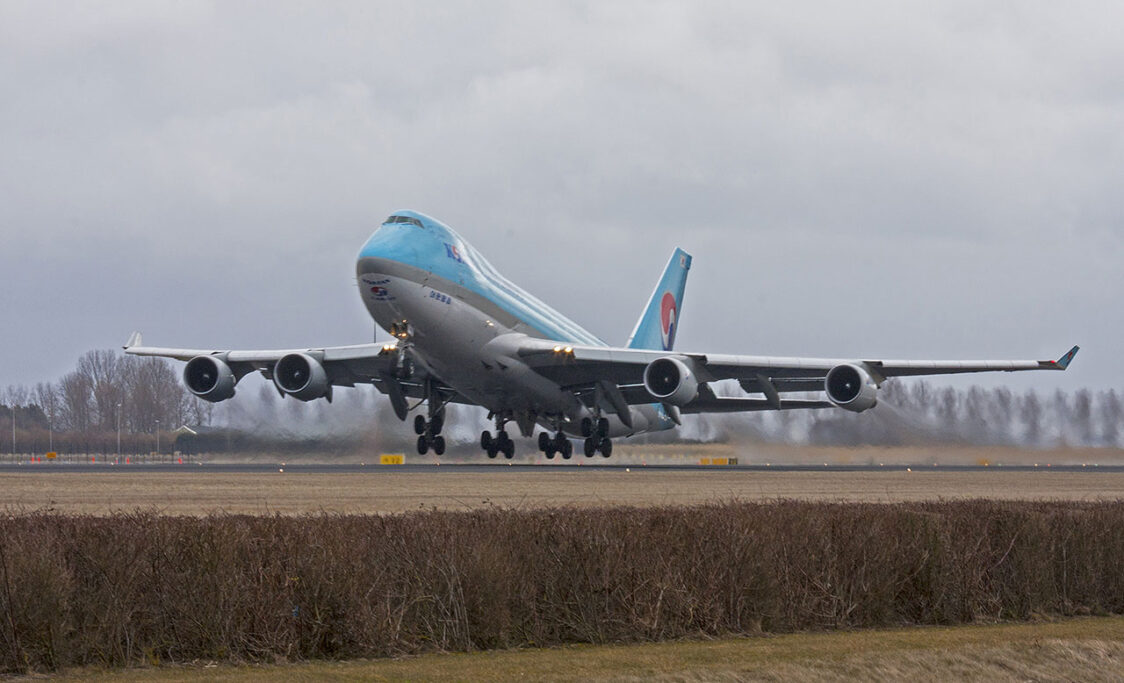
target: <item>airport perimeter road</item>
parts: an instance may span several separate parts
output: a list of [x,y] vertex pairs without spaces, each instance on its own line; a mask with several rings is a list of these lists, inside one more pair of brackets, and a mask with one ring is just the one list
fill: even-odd
[[193,515],[219,511],[250,514],[294,514],[323,511],[350,513],[397,513],[423,509],[460,510],[499,507],[521,508],[558,506],[679,505],[735,500],[762,501],[782,499],[885,502],[969,498],[1055,500],[1124,500],[1124,467],[1053,468],[917,467],[750,467],[722,468],[687,466],[661,467],[441,465],[386,466],[330,465],[164,465],[96,466],[27,465],[0,467],[0,507],[12,510],[102,514],[140,509]]

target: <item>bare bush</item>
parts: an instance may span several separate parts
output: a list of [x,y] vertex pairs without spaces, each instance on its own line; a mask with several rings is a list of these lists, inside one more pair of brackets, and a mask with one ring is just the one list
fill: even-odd
[[1124,613],[1124,503],[1012,503],[970,501],[911,504],[733,503],[681,508],[490,510],[460,513],[423,511],[394,517],[337,515],[169,517],[145,512],[99,517],[28,513],[0,518],[0,659],[4,671],[52,670],[71,665],[126,665],[206,659],[227,661],[385,656],[428,651],[640,641],[694,636],[1029,618],[1037,614]]

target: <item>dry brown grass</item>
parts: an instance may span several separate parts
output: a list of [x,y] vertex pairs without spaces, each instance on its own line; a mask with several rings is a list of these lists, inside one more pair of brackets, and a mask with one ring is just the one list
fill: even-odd
[[458,680],[634,680],[713,681],[771,680],[834,681],[842,679],[931,681],[960,680],[1016,681],[1039,680],[1121,680],[1124,676],[1124,617],[1074,619],[1051,623],[962,626],[840,632],[618,646],[576,646],[455,654],[424,655],[412,658],[270,666],[196,666],[112,672],[81,670],[59,677],[63,680],[133,680],[153,683],[196,680],[246,683],[284,679],[292,681],[411,680],[453,681]]
[[891,502],[975,498],[1084,501],[1124,499],[1124,473],[989,470],[982,472],[953,472],[922,469],[911,472],[770,472],[738,470],[672,471],[650,469],[573,471],[549,468],[531,472],[495,467],[476,472],[373,472],[369,474],[306,474],[293,472],[262,474],[221,474],[187,470],[169,474],[140,473],[117,470],[101,473],[26,472],[0,475],[0,508],[49,509],[65,513],[104,514],[115,510],[156,509],[169,514],[203,514],[218,510],[243,514],[334,512],[377,514],[424,509],[460,510],[499,507],[521,508],[693,504],[732,500],[752,501],[786,499],[830,501]]

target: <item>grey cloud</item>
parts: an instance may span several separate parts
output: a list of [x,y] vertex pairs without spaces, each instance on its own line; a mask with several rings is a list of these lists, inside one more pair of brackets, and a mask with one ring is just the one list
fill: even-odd
[[152,343],[251,346],[347,343],[368,338],[371,330],[351,286],[351,262],[360,244],[386,212],[408,206],[443,218],[479,247],[503,272],[611,342],[623,340],[669,251],[679,244],[697,256],[679,340],[686,347],[748,352],[903,356],[1054,355],[1076,340],[1087,348],[1065,381],[1100,386],[1119,382],[1124,366],[1111,347],[1124,330],[1115,297],[1124,289],[1124,201],[1116,188],[1124,159],[1124,48],[1113,32],[1121,12],[1099,4],[1001,3],[876,3],[862,6],[650,2],[457,4],[145,3],[90,9],[86,4],[6,3],[0,13],[0,86],[10,94],[0,104],[5,153],[0,159],[3,319],[18,322],[4,338],[1,381],[32,382],[62,372],[85,348],[117,344],[137,325]]

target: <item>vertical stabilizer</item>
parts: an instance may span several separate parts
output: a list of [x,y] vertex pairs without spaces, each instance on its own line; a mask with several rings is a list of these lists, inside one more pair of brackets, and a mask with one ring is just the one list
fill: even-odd
[[673,347],[683,300],[687,275],[691,265],[692,257],[681,249],[677,248],[672,255],[627,344],[629,348],[660,350],[670,351]]

